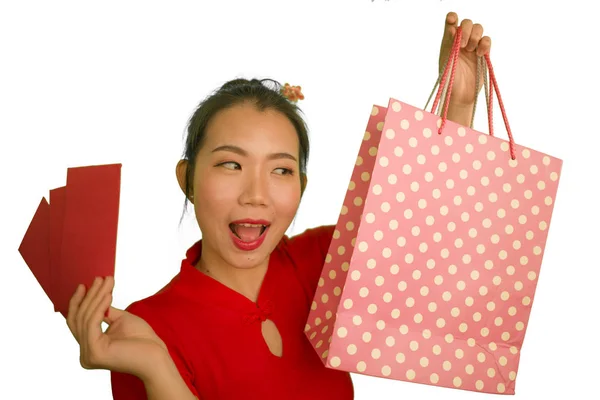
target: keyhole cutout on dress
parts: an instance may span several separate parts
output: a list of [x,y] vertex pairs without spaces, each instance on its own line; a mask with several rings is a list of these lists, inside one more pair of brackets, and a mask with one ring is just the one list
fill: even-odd
[[283,348],[282,339],[279,331],[277,327],[273,321],[267,319],[261,323],[261,330],[263,338],[269,349],[272,354],[278,357],[282,357],[282,352]]

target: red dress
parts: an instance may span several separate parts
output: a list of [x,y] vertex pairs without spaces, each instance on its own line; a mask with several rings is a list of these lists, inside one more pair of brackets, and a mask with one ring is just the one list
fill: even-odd
[[[344,400],[353,399],[353,387],[350,374],[326,368],[304,334],[308,314],[332,236],[334,226],[325,226],[308,230],[291,238],[284,236],[270,256],[268,268],[256,303],[200,272],[194,267],[201,254],[201,240],[194,244],[187,252],[179,274],[161,291],[128,307],[128,311],[145,319],[166,344],[181,375],[192,392],[201,400],[278,399]],[[136,376],[111,372],[112,391],[114,400],[141,400],[147,398],[142,382]],[[268,318],[275,323],[282,337],[283,349],[282,357],[273,356],[261,335],[261,319]]]

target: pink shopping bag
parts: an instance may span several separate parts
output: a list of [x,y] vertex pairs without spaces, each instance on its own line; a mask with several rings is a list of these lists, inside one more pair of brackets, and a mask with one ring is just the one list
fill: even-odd
[[[398,380],[487,393],[514,394],[521,349],[536,289],[562,166],[562,160],[515,143],[512,138],[491,65],[486,56],[491,81],[498,95],[510,140],[504,140],[463,126],[395,99],[390,99],[388,107],[374,106],[372,111],[307,322],[305,333],[328,368]],[[455,61],[458,50],[456,46],[451,55]],[[444,72],[437,103],[446,77]]]

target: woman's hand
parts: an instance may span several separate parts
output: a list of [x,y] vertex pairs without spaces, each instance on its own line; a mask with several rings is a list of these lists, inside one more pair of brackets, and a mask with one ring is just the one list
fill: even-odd
[[[462,31],[461,47],[457,64],[455,74],[449,109],[455,115],[463,109],[462,116],[470,120],[471,116],[467,110],[472,110],[476,96],[484,82],[481,76],[478,85],[477,92],[475,87],[477,72],[477,57],[482,56],[489,52],[491,47],[491,39],[487,36],[483,36],[483,28],[481,24],[475,23],[468,19],[464,19],[460,24]],[[456,13],[450,12],[446,17],[444,33],[440,49],[439,66],[441,73],[451,51],[458,24],[458,17]]]
[[[79,285],[70,302],[67,323],[70,329],[80,346],[80,362],[83,368],[90,369],[105,369],[132,374],[143,380],[150,379],[153,367],[164,360],[168,352],[165,344],[144,320],[128,312],[111,307],[114,278],[110,277],[103,279],[97,277],[86,294],[84,285]],[[110,325],[106,332],[102,332],[101,323],[103,321]]]

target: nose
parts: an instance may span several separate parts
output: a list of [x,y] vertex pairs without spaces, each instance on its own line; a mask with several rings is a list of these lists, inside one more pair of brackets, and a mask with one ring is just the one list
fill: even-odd
[[257,171],[247,175],[244,184],[244,188],[241,194],[240,199],[241,205],[264,206],[268,205],[268,180],[261,172]]

